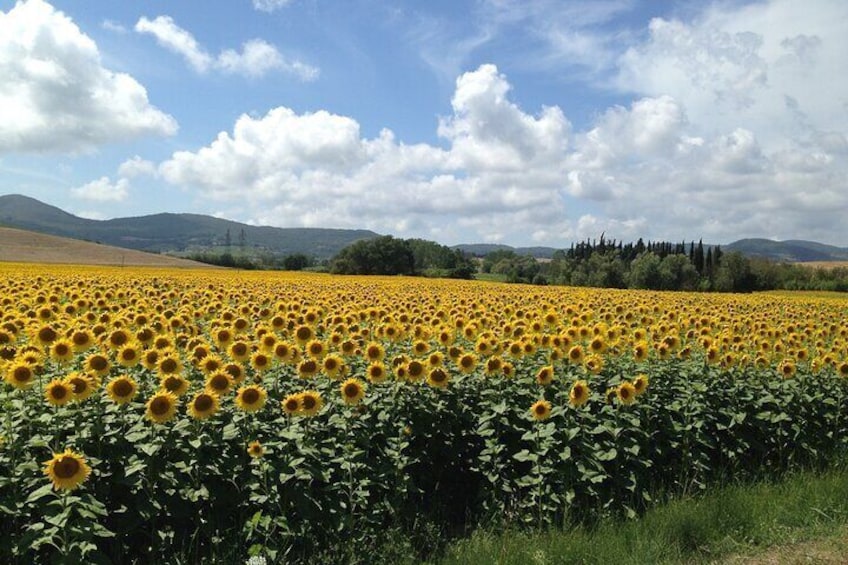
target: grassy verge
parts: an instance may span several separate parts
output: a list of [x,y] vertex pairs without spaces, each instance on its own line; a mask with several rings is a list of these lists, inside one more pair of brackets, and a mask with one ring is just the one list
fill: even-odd
[[[814,539],[844,539],[848,515],[848,468],[842,467],[823,474],[799,473],[779,482],[726,487],[699,498],[674,501],[650,511],[640,519],[621,522],[605,522],[592,532],[579,528],[569,531],[551,531],[539,533],[503,532],[479,532],[450,546],[442,564],[476,564],[616,563],[621,564],[665,563],[708,563],[734,556],[754,554],[768,547],[790,545]],[[844,542],[834,544],[825,547],[845,547]]]

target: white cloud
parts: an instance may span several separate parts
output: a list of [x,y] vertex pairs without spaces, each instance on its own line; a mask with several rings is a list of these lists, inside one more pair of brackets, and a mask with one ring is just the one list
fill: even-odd
[[177,25],[170,16],[159,16],[152,20],[142,16],[135,25],[135,32],[153,35],[159,44],[169,50],[182,56],[195,71],[203,73],[211,67],[214,61],[212,57],[201,47],[192,34]]
[[301,80],[310,81],[317,79],[319,74],[318,69],[299,61],[290,61],[284,58],[275,47],[260,39],[249,40],[244,44],[241,53],[231,49],[223,50],[216,61],[216,66],[226,73],[257,77],[262,76],[272,70],[280,70],[298,76]]
[[652,20],[647,41],[629,49],[622,57],[617,82],[620,88],[650,96],[669,95],[677,100],[700,131],[714,135],[725,133],[739,127],[755,132],[765,149],[772,150],[786,146],[789,141],[821,131],[848,131],[848,76],[844,72],[845,55],[848,51],[848,39],[844,23],[848,17],[848,4],[839,0],[813,0],[801,3],[790,0],[772,0],[741,6],[717,3],[691,22],[659,19]]
[[183,57],[190,66],[198,73],[205,73],[213,69],[229,74],[238,74],[250,77],[261,77],[274,69],[294,75],[304,81],[315,80],[319,74],[319,69],[298,60],[288,60],[272,45],[261,39],[252,39],[243,44],[241,52],[231,49],[224,49],[216,58],[209,54],[190,32],[178,26],[170,16],[159,16],[152,20],[145,17],[140,18],[135,26],[135,32],[153,35],[161,46]]
[[544,108],[537,117],[527,114],[506,98],[510,86],[493,65],[485,65],[458,78],[453,115],[441,121],[439,132],[450,148],[446,149],[426,144],[408,145],[398,141],[390,130],[384,130],[374,139],[363,138],[356,120],[322,111],[300,115],[281,106],[258,118],[244,115],[237,120],[232,133],[222,132],[209,145],[198,150],[178,152],[158,167],[167,182],[197,189],[206,197],[245,205],[257,223],[287,226],[365,227],[384,232],[458,238],[471,229],[487,240],[523,236],[524,225],[533,221],[560,235],[569,228],[559,188],[562,184],[570,126],[558,108]]
[[140,176],[155,176],[157,171],[156,164],[148,160],[145,160],[137,155],[132,158],[125,161],[119,166],[118,171],[119,176],[125,178],[132,178]]
[[93,40],[83,33],[71,19],[42,0],[19,2],[7,12],[0,12],[0,139],[0,152],[45,152],[52,151],[76,153],[90,150],[100,145],[146,135],[173,135],[177,128],[176,120],[149,104],[145,88],[129,75],[110,71],[102,66],[99,52]]
[[123,178],[119,179],[113,184],[109,178],[104,176],[79,187],[70,189],[72,196],[85,200],[101,202],[120,202],[126,200],[129,195],[129,181]]
[[253,7],[257,10],[267,12],[272,12],[277,10],[289,4],[292,0],[253,0]]

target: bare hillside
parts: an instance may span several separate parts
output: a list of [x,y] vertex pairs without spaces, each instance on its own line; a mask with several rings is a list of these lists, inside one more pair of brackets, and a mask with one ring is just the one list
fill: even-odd
[[115,265],[189,268],[208,268],[211,266],[193,261],[162,255],[154,254],[43,234],[17,229],[0,227],[0,261],[9,262],[78,264],[87,265]]

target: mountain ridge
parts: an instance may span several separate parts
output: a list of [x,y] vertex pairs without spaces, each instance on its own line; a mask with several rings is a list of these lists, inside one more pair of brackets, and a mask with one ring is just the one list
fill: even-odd
[[320,259],[330,258],[343,248],[359,240],[379,237],[378,233],[368,230],[355,230],[320,228],[280,228],[269,226],[256,226],[200,214],[167,212],[106,220],[92,220],[79,217],[30,197],[14,194],[0,196],[0,226],[4,226],[156,253],[198,251],[225,246],[229,232],[230,248],[242,247],[257,252],[266,252],[282,256],[300,253]]

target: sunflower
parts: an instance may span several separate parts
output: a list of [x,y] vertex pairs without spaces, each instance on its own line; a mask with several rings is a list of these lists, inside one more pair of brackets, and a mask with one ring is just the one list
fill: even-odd
[[66,378],[72,389],[74,400],[79,401],[85,400],[92,395],[97,385],[92,377],[75,372],[69,374]]
[[298,414],[301,409],[301,393],[291,394],[281,401],[281,406],[285,414],[289,415],[293,415]]
[[569,402],[575,407],[579,407],[585,404],[588,400],[591,393],[588,384],[585,380],[578,380],[573,384],[569,394]]
[[176,396],[169,392],[159,391],[152,396],[146,404],[146,412],[145,416],[150,420],[156,423],[162,424],[171,420],[175,417],[177,408],[178,400]]
[[299,414],[307,417],[316,416],[323,406],[324,401],[319,392],[310,390],[311,391],[305,391],[299,394],[299,403],[300,405]]
[[150,349],[143,352],[141,360],[142,365],[149,370],[155,370],[158,365],[158,361],[161,354],[159,349]]
[[411,382],[419,382],[424,379],[425,373],[425,368],[424,364],[417,360],[413,359],[407,363],[406,368],[406,378]]
[[342,358],[334,354],[330,354],[323,358],[321,362],[323,371],[330,378],[334,380],[341,378],[346,373],[346,367]]
[[369,342],[364,351],[365,357],[368,361],[373,362],[382,361],[385,356],[385,350],[382,345],[376,342]]
[[617,397],[618,393],[617,387],[608,387],[605,393],[605,400],[607,404],[612,404]]
[[313,339],[308,342],[305,347],[305,353],[310,357],[314,359],[318,360],[322,359],[327,352],[327,348],[323,342],[317,339]]
[[412,346],[412,350],[415,355],[421,356],[429,352],[431,346],[426,341],[418,339],[414,342]]
[[603,367],[603,359],[600,355],[596,354],[591,354],[584,359],[584,365],[588,371],[594,374],[599,374]]
[[444,362],[444,354],[438,351],[429,354],[426,363],[430,368],[441,367]]
[[311,327],[303,325],[296,327],[294,334],[295,339],[299,346],[303,346],[311,340],[315,338],[315,334]]
[[91,373],[99,377],[105,376],[110,372],[111,364],[107,356],[100,353],[94,353],[85,358],[83,365],[85,372]]
[[204,358],[199,361],[197,367],[207,376],[217,371],[221,370],[224,365],[223,360],[219,356],[211,354],[207,354]]
[[387,377],[387,372],[385,366],[382,362],[375,362],[370,364],[366,370],[366,375],[369,381],[373,384],[377,384],[385,381]]
[[156,369],[160,377],[163,377],[172,374],[177,374],[181,373],[183,369],[183,365],[176,353],[172,351],[166,353],[162,353],[159,358],[157,364]]
[[250,457],[256,459],[261,458],[265,454],[265,450],[261,443],[257,440],[249,443],[247,448],[247,452]]
[[635,401],[636,397],[636,390],[633,384],[629,381],[625,381],[619,385],[619,386],[616,390],[617,397],[622,404],[627,405],[631,404]]
[[238,385],[245,380],[245,371],[243,366],[239,363],[235,362],[232,362],[225,365],[223,369],[231,378],[234,385]]
[[319,368],[317,362],[313,359],[305,359],[298,364],[298,374],[300,378],[307,379],[315,376],[318,372]]
[[35,334],[35,341],[44,348],[48,346],[59,337],[58,333],[49,325],[45,325],[40,327]]
[[44,392],[44,395],[47,402],[54,406],[63,406],[74,399],[73,389],[66,379],[55,379],[46,385]]
[[537,421],[541,421],[545,420],[549,418],[551,414],[551,405],[549,401],[543,400],[539,400],[533,404],[530,409],[530,412],[533,418]]
[[273,359],[267,354],[261,351],[257,351],[252,354],[250,360],[250,364],[257,373],[263,373],[271,368]]
[[174,374],[170,375],[167,375],[160,380],[160,385],[162,389],[173,394],[178,397],[182,396],[189,390],[189,381],[182,376],[183,375]]
[[515,370],[514,365],[510,362],[504,362],[501,369],[502,373],[505,378],[512,378],[515,374]]
[[443,389],[448,386],[450,379],[449,373],[439,366],[430,370],[427,377],[427,382],[430,386]]
[[780,364],[778,368],[779,371],[784,378],[790,378],[794,376],[796,372],[796,367],[794,361],[790,358],[785,358]]
[[632,382],[636,396],[640,395],[645,392],[649,384],[649,377],[645,374],[639,374],[634,378]]
[[215,394],[204,391],[196,394],[189,404],[188,409],[188,414],[193,418],[199,420],[204,420],[215,414],[220,408],[219,397]]
[[848,377],[848,361],[844,361],[838,364],[837,370],[838,374],[842,377]]
[[267,399],[267,393],[265,389],[258,385],[248,385],[240,388],[237,392],[235,402],[238,408],[246,412],[257,412],[263,408]]
[[120,349],[130,341],[131,337],[130,333],[123,329],[116,329],[108,335],[105,341],[106,346],[111,349],[116,350]]
[[575,364],[579,364],[583,362],[584,358],[584,351],[581,345],[574,345],[569,349],[568,353],[568,357],[569,361]]
[[119,364],[124,367],[134,367],[140,362],[142,354],[139,344],[131,342],[128,342],[119,348],[116,357]]
[[492,356],[486,360],[485,369],[485,375],[494,375],[501,372],[503,366],[503,362],[501,358],[496,356]]
[[554,376],[554,370],[552,366],[548,365],[540,368],[536,375],[536,382],[541,385],[546,386],[551,384],[553,380]]
[[73,342],[67,339],[61,338],[53,341],[49,348],[49,354],[51,359],[61,364],[65,364],[71,361],[74,357],[74,349]]
[[365,385],[359,379],[351,378],[341,384],[339,389],[344,402],[349,405],[356,405],[364,398],[365,392]]
[[238,362],[243,362],[249,360],[251,353],[251,347],[245,341],[236,341],[231,343],[227,349],[229,355],[232,360]]
[[21,361],[17,361],[10,364],[7,368],[5,374],[5,380],[15,388],[22,390],[30,388],[34,384],[36,375],[34,366],[28,363]]
[[87,464],[84,456],[71,450],[69,447],[62,453],[54,453],[51,459],[44,462],[44,474],[48,476],[53,483],[54,489],[59,490],[72,490],[76,488],[86,480],[92,470]]
[[226,371],[218,370],[207,377],[205,385],[206,390],[222,396],[228,394],[233,385],[232,379]]
[[457,362],[460,371],[464,374],[468,374],[472,373],[475,369],[477,365],[477,358],[475,354],[471,353],[463,353],[459,358]]
[[131,377],[122,376],[114,379],[107,384],[106,391],[109,397],[117,404],[125,404],[131,401],[136,394],[138,387],[136,382]]
[[633,348],[633,356],[635,361],[640,362],[645,361],[648,357],[649,350],[647,342],[639,341]]

